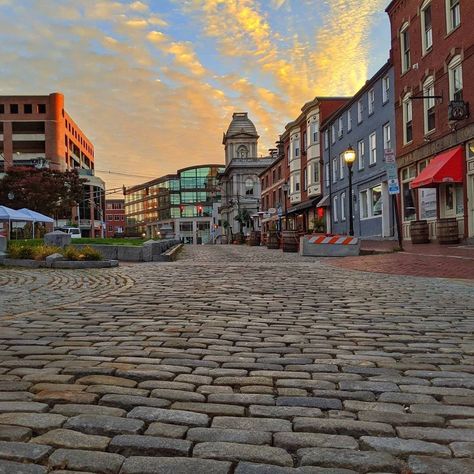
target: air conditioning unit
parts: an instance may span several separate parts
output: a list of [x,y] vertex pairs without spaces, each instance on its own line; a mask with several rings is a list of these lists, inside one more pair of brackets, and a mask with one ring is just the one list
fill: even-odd
[[448,109],[448,117],[450,121],[459,121],[468,118],[469,114],[469,105],[467,102],[460,100],[462,101],[450,101]]

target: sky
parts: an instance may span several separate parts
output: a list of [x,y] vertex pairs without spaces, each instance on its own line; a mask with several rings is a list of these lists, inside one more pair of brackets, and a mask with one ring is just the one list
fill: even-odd
[[234,112],[248,112],[260,135],[259,154],[264,155],[284,130],[285,124],[297,117],[303,104],[318,96],[353,95],[388,59],[390,43],[389,22],[384,10],[389,0],[0,0],[0,95],[47,94],[57,91],[65,94],[66,110],[94,144],[96,173],[106,181],[108,188],[134,185],[191,165],[224,162],[222,139]]

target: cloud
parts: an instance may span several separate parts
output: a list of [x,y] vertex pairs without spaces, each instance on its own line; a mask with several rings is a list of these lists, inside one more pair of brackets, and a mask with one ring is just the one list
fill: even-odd
[[[114,170],[125,175],[103,174],[109,186],[132,185],[145,180],[139,176],[159,176],[193,164],[224,161],[221,139],[234,111],[247,109],[261,136],[260,153],[273,146],[285,123],[298,115],[302,105],[318,94],[351,93],[367,79],[368,49],[368,32],[380,2],[305,0],[305,5],[313,4],[313,10],[298,9],[299,2],[274,0],[270,9],[270,3],[262,0],[163,0],[157,1],[107,0],[61,0],[25,0],[14,2],[1,0],[0,37],[2,43],[1,94],[45,94],[58,90],[65,94],[66,109],[95,144],[97,170]],[[308,21],[308,12],[314,10],[313,16],[322,16],[318,23]],[[293,14],[287,17],[281,16],[291,7]]]

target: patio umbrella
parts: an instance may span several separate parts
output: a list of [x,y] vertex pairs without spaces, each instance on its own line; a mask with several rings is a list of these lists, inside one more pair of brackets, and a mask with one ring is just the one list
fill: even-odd
[[11,221],[30,222],[34,222],[34,219],[24,214],[19,211],[0,205],[0,221],[8,221],[8,234],[7,236],[10,240],[10,227]]
[[32,219],[33,219],[33,234],[32,236],[34,240],[35,236],[35,223],[37,222],[48,223],[54,223],[54,219],[35,211],[25,208],[23,208],[19,210],[19,212]]

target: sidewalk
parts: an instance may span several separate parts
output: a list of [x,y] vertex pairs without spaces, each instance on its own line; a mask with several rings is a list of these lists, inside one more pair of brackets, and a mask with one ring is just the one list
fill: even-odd
[[[330,260],[330,264],[338,267],[370,272],[404,275],[447,278],[464,279],[474,279],[474,245],[440,245],[435,243],[415,245],[404,242],[404,252],[393,252],[394,248],[398,247],[398,243],[391,241],[363,241],[362,250],[379,252],[375,255],[365,255],[358,257],[339,258]],[[382,254],[380,252],[388,252]]]

